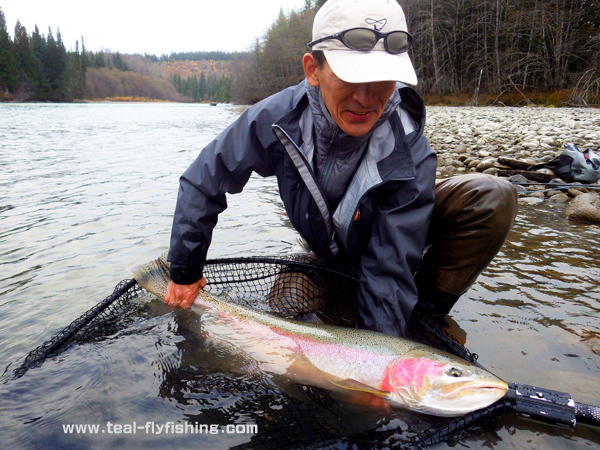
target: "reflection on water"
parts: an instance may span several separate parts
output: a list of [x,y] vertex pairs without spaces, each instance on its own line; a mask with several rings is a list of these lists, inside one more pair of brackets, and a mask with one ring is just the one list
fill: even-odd
[[[155,104],[15,105],[0,104],[0,346],[0,363],[11,371],[24,355],[110,293],[117,282],[129,276],[123,268],[158,257],[167,246],[178,177],[206,143],[235,118],[233,108],[222,106]],[[0,427],[6,448],[121,448],[136,445],[165,448],[200,448],[259,447],[276,441],[281,449],[329,440],[342,448],[346,438],[375,426],[386,427],[380,411],[369,409],[320,389],[309,389],[257,370],[257,364],[242,350],[211,334],[207,319],[191,311],[171,311],[148,295],[122,329],[96,341],[75,347],[0,388],[2,397]],[[566,221],[559,205],[522,206],[516,224],[500,254],[453,311],[452,333],[461,335],[469,349],[479,354],[481,363],[504,379],[568,392],[578,401],[600,406],[600,359],[597,335],[600,331],[600,263],[597,257],[600,228]],[[253,177],[243,193],[229,198],[230,207],[219,221],[210,257],[284,254],[295,238],[278,197],[275,181]],[[496,419],[461,442],[472,448],[590,448],[600,445],[600,431],[583,426],[572,432],[508,416]],[[108,421],[119,424],[138,423],[259,424],[259,434],[204,433],[200,436],[180,434],[64,434],[61,424],[84,423],[105,425]],[[394,411],[389,427],[399,426],[408,435],[438,419]],[[366,445],[370,435],[360,435],[359,441]]]

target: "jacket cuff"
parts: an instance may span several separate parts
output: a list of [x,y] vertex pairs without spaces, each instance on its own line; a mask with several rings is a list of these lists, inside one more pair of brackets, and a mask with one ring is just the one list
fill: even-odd
[[195,268],[194,269],[187,267],[171,264],[170,271],[170,277],[173,282],[180,285],[188,285],[192,284],[196,282],[202,278],[202,268],[199,270]]

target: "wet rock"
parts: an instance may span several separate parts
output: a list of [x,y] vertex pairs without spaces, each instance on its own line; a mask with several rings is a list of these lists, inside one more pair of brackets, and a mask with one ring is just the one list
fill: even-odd
[[568,195],[572,197],[576,197],[579,195],[583,194],[584,193],[580,190],[575,188],[569,188],[567,191]]
[[585,193],[574,198],[565,210],[565,216],[570,219],[596,223],[600,223],[600,195],[593,193]]
[[569,201],[569,196],[563,193],[558,193],[549,197],[549,201],[555,202],[558,203],[565,203]]
[[532,191],[528,196],[528,197],[533,198],[537,198],[543,200],[546,198],[544,192],[538,191]]
[[587,345],[594,354],[600,355],[600,338],[596,337],[587,341],[586,342]]
[[545,186],[543,185],[531,185],[526,188],[530,191],[537,191],[544,190],[545,188]]
[[587,330],[583,330],[581,334],[581,340],[586,343],[587,347],[594,353],[600,355],[600,335],[598,332]]
[[528,179],[522,175],[514,175],[508,178],[509,183],[510,182],[513,183],[527,183],[528,181]]
[[530,205],[533,205],[541,203],[544,201],[543,199],[534,197],[519,197],[519,203]]
[[494,166],[496,162],[496,158],[487,158],[483,160],[478,164],[477,163],[476,169],[481,172],[482,172],[490,168],[494,167]]

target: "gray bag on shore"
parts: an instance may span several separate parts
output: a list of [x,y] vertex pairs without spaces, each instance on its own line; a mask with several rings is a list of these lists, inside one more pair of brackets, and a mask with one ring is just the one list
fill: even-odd
[[565,144],[565,148],[559,157],[546,163],[536,165],[529,167],[529,170],[536,170],[542,168],[551,168],[557,176],[569,182],[579,182],[588,184],[596,182],[600,179],[600,157],[594,153],[591,149],[581,151],[573,144]]

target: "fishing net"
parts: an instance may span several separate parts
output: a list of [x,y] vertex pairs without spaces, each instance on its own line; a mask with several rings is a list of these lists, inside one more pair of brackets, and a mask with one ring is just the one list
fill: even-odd
[[[365,447],[420,448],[459,437],[466,428],[473,430],[484,421],[506,412],[514,411],[514,399],[506,398],[488,408],[450,420],[403,411],[383,418],[379,415],[369,420],[362,414],[359,422],[352,422],[342,408],[332,392],[319,388],[297,384],[285,393],[274,386],[257,383],[250,378],[228,377],[183,365],[174,368],[159,390],[165,395],[188,404],[208,392],[236,396],[235,407],[226,414],[219,408],[200,408],[198,415],[187,418],[190,423],[228,423],[232,417],[243,417],[258,426],[250,444],[252,448],[276,449],[309,446],[320,448],[340,443]],[[358,283],[356,275],[331,269],[305,257],[282,258],[255,257],[212,260],[207,262],[204,273],[209,283],[205,289],[212,295],[284,317],[310,321],[321,321],[342,326],[353,326],[356,315]],[[48,341],[31,352],[13,373],[14,378],[22,377],[30,369],[76,345],[100,340],[127,328],[131,321],[143,315],[150,296],[133,279],[116,285],[114,292]],[[412,326],[413,338],[458,355],[475,363],[478,357],[468,351],[434,321],[424,316],[418,316]],[[275,408],[278,414],[265,414]],[[190,348],[197,344],[191,340],[188,344]]]

